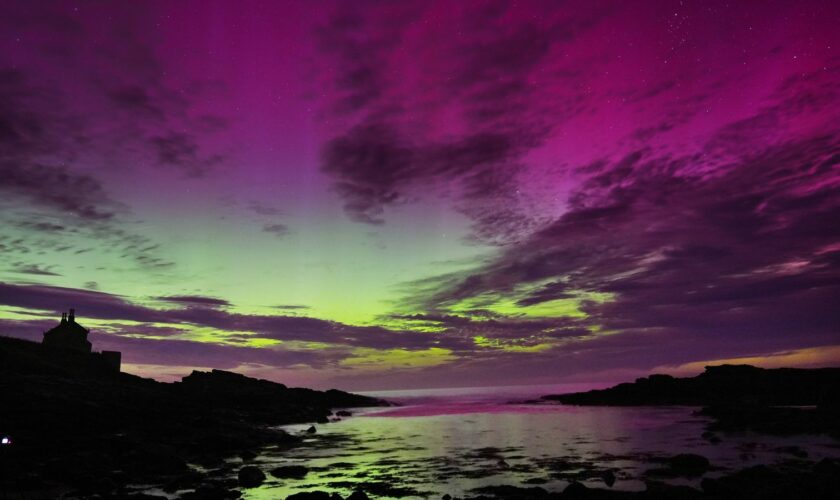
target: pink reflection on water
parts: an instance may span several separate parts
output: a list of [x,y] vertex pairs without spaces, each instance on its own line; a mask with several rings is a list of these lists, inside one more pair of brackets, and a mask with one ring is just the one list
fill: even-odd
[[558,405],[531,405],[509,404],[467,403],[429,403],[388,408],[376,411],[365,414],[371,417],[409,417],[465,414],[478,413],[527,413],[531,414],[542,413],[573,412],[575,408]]
[[574,412],[575,408],[552,404],[539,405],[514,403],[540,399],[542,395],[582,391],[603,387],[609,384],[588,384],[569,384],[534,386],[435,389],[400,391],[385,391],[366,394],[388,400],[401,406],[373,410],[364,414],[373,417],[409,417],[485,413],[499,414],[504,413],[525,413],[534,414],[543,413]]

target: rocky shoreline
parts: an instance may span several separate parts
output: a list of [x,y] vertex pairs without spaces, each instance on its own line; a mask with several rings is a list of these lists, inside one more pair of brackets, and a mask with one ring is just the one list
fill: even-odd
[[280,430],[277,426],[294,423],[328,423],[335,409],[388,405],[381,400],[334,390],[324,392],[298,388],[223,371],[195,372],[176,383],[162,383],[123,373],[113,373],[86,362],[86,358],[52,350],[31,342],[0,336],[0,433],[11,437],[13,444],[0,447],[0,490],[9,498],[143,498],[149,496],[138,492],[154,486],[169,493],[184,492],[180,498],[239,498],[238,487],[256,483],[247,471],[232,480],[229,459],[236,456],[246,461],[265,449],[281,450],[300,445],[302,438]]
[[710,427],[709,431],[750,431],[773,435],[826,434],[840,440],[840,368],[802,369],[781,368],[777,369],[764,369],[746,365],[723,365],[710,367],[697,377],[681,378],[657,374],[605,389],[576,393],[543,396],[537,403],[560,403],[568,405],[601,406],[662,406],[681,405],[702,407],[700,414],[712,417],[715,421]]
[[[0,338],[0,390],[4,396],[0,412],[0,433],[14,437],[14,445],[0,448],[0,499],[146,499],[222,500],[240,498],[248,489],[306,478],[311,472],[305,463],[268,465],[265,456],[282,457],[301,446],[341,450],[349,445],[335,436],[319,433],[320,426],[353,414],[345,408],[387,405],[384,401],[337,391],[317,391],[293,388],[224,371],[195,372],[176,383],[166,384],[121,373],[111,373],[86,366],[83,361],[55,363],[53,354],[30,342]],[[805,451],[793,445],[782,451],[786,459],[775,464],[724,468],[698,454],[625,457],[650,466],[633,480],[643,481],[644,491],[613,490],[614,483],[629,479],[627,470],[576,457],[537,459],[544,474],[569,486],[554,491],[537,475],[517,485],[495,485],[470,489],[458,497],[421,491],[409,478],[394,477],[344,481],[341,468],[334,471],[335,482],[285,496],[290,500],[356,500],[412,497],[469,500],[573,499],[583,498],[694,499],[837,498],[835,482],[840,475],[840,461],[831,458],[810,459]],[[700,413],[713,419],[701,438],[712,444],[746,431],[767,434],[836,434],[830,417],[836,409],[830,385],[837,373],[830,370],[817,373],[764,371],[750,367],[712,369],[697,378],[683,379],[654,376],[604,391],[544,397],[540,404],[649,405],[687,404],[685,397],[717,394]],[[476,464],[495,463],[495,469],[513,470],[521,466],[506,463],[503,451],[489,448],[470,451]],[[440,476],[441,485],[469,473],[454,471]],[[288,433],[278,427],[294,423],[305,424],[300,433]],[[772,406],[779,402],[813,403],[810,408]],[[750,404],[735,405],[747,391],[753,394]],[[762,386],[781,383],[783,389],[773,392]],[[798,383],[807,383],[809,387],[797,390]]]

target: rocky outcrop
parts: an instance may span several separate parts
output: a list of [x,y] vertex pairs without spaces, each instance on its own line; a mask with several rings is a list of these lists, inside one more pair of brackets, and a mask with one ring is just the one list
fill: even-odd
[[[606,389],[578,393],[544,396],[541,401],[577,405],[630,406],[639,405],[693,405],[706,407],[700,413],[716,419],[710,430],[733,431],[751,430],[756,432],[782,435],[789,434],[824,433],[840,438],[840,368],[802,369],[783,368],[777,369],[764,369],[746,365],[721,365],[707,368],[701,375],[688,378],[677,378],[667,375],[653,375]],[[719,437],[710,432],[707,439],[719,442]]]
[[[123,373],[84,369],[86,365],[54,362],[54,353],[35,343],[0,337],[0,392],[3,396],[0,412],[3,433],[14,437],[14,445],[3,448],[5,473],[13,482],[5,486],[13,492],[34,488],[58,488],[81,491],[88,496],[129,495],[124,490],[126,485],[139,483],[164,485],[187,476],[189,463],[199,464],[208,469],[221,466],[226,457],[251,457],[263,447],[271,445],[282,447],[298,446],[302,439],[272,427],[281,424],[312,422],[326,418],[334,408],[384,405],[383,401],[334,390],[324,392],[305,389],[288,388],[284,385],[224,371],[194,372],[177,383],[162,383]],[[228,491],[238,485],[221,485]]]

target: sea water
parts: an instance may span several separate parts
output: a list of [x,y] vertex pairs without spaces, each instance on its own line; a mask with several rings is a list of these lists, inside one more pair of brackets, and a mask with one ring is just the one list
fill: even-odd
[[[791,445],[807,452],[809,460],[840,456],[836,441],[820,436],[772,437],[750,433],[720,434],[717,444],[702,436],[709,419],[695,414],[697,407],[581,407],[558,405],[510,404],[545,394],[573,391],[581,387],[508,388],[457,389],[368,393],[401,404],[395,407],[355,409],[352,417],[317,426],[316,434],[305,433],[310,424],[283,427],[289,432],[304,436],[304,446],[286,450],[268,450],[252,462],[266,471],[281,465],[305,465],[310,471],[303,479],[278,479],[271,477],[259,488],[244,490],[243,498],[282,498],[294,492],[320,490],[348,495],[359,484],[366,484],[380,498],[438,498],[446,493],[463,498],[478,488],[497,485],[536,486],[559,492],[574,479],[589,486],[607,488],[602,472],[610,470],[617,476],[613,489],[644,490],[648,470],[662,467],[661,460],[679,453],[703,454],[715,468],[704,477],[713,477],[755,464],[771,464],[798,459],[791,455]],[[656,478],[671,483],[697,486],[700,478]]]

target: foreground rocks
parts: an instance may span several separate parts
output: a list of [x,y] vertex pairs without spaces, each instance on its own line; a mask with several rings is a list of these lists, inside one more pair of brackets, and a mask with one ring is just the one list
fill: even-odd
[[652,481],[648,483],[645,492],[627,492],[588,487],[580,483],[573,482],[561,492],[550,492],[538,487],[525,488],[509,486],[497,486],[480,488],[474,491],[475,495],[466,497],[467,500],[584,499],[656,499],[660,500],[703,499],[743,499],[747,500],[784,499],[810,499],[825,500],[838,498],[836,483],[840,473],[840,463],[834,460],[824,460],[818,463],[802,464],[794,467],[776,468],[756,466],[725,475],[717,479],[704,478],[699,489],[682,486],[675,486]]
[[[741,499],[750,500],[801,499],[826,500],[838,498],[835,482],[840,475],[840,462],[833,460],[823,460],[817,463],[805,463],[777,468],[757,466],[730,473],[717,478],[703,478],[700,489],[677,485],[671,485],[656,481],[648,481],[646,490],[638,492],[631,492],[589,487],[579,482],[572,482],[561,491],[549,491],[541,487],[527,487],[504,485],[478,487],[463,497],[455,497],[445,493],[440,498],[448,500],[553,500],[599,499],[676,500],[731,500]],[[338,493],[323,491],[311,491],[289,495],[285,500],[337,500],[343,498]],[[668,460],[672,467],[684,466],[696,470],[706,465],[701,457],[679,455]],[[368,495],[361,489],[349,496],[346,500],[368,500]],[[367,487],[363,483],[360,488]]]

